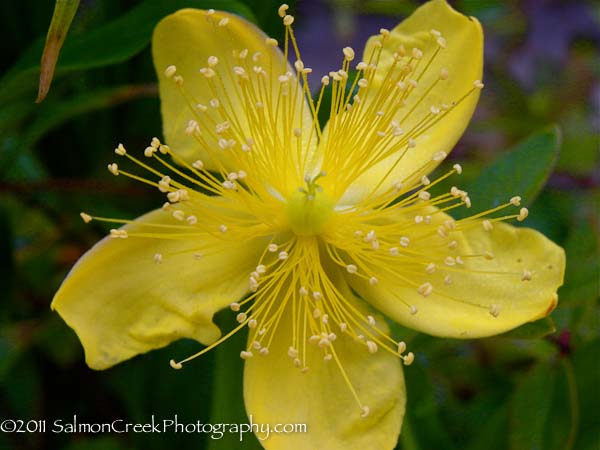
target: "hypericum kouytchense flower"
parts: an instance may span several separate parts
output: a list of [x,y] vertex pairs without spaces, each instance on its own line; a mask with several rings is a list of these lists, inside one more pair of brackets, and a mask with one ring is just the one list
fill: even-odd
[[[82,219],[125,224],[83,256],[63,283],[52,305],[80,337],[89,367],[101,369],[186,336],[209,346],[185,360],[170,363],[174,368],[207,351],[245,327],[250,335],[240,355],[245,361],[244,385],[246,409],[256,423],[307,423],[307,434],[274,434],[261,444],[270,449],[392,449],[397,440],[406,404],[401,361],[409,365],[415,356],[390,336],[381,313],[400,324],[437,336],[469,338],[493,335],[547,315],[555,308],[565,266],[563,250],[534,230],[507,225],[504,220],[524,220],[528,213],[516,196],[489,211],[456,221],[447,213],[454,208],[471,206],[468,193],[454,187],[442,195],[430,195],[430,187],[461,172],[459,164],[432,182],[427,175],[443,161],[464,130],[474,110],[481,89],[483,41],[480,23],[456,12],[443,0],[432,0],[391,31],[383,29],[369,40],[359,63],[352,48],[344,47],[341,68],[322,78],[317,102],[312,100],[308,84],[312,71],[302,62],[286,5],[278,9],[285,28],[284,50],[249,22],[227,13],[184,9],[160,21],[153,36],[153,54],[159,77],[166,146],[155,137],[140,160],[118,145],[116,154],[148,172],[143,178],[110,163],[109,171],[153,185],[168,197],[164,206],[133,221],[92,217],[82,212]],[[240,324],[224,337],[212,321],[214,312],[229,306]],[[316,118],[326,89],[332,96],[328,125],[321,129]]]

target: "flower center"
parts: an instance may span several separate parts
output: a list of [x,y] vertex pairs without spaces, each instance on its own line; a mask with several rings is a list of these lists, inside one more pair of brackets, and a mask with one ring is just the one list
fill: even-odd
[[321,186],[317,184],[318,179],[326,175],[323,171],[313,178],[305,177],[306,187],[301,187],[288,198],[287,213],[290,227],[295,234],[304,236],[315,235],[319,234],[323,232],[330,218],[333,211],[333,203],[328,196],[323,193]]

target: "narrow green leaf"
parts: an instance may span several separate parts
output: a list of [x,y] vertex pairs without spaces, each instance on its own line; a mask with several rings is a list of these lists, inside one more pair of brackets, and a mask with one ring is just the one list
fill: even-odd
[[519,339],[539,339],[555,332],[556,328],[553,320],[549,317],[545,317],[545,318],[532,322],[527,323],[517,328],[497,336],[502,338]]
[[556,378],[554,367],[546,363],[540,363],[527,374],[516,389],[510,405],[509,432],[510,450],[542,450],[545,426],[548,419],[553,397]]
[[473,205],[471,209],[461,208],[456,209],[456,218],[462,218],[500,205],[514,196],[522,196],[524,206],[530,204],[541,191],[553,169],[559,153],[560,143],[560,132],[557,126],[553,126],[530,137],[509,151],[499,159],[484,169],[476,179],[469,183],[459,186],[468,192]]
[[49,90],[54,74],[55,68],[59,55],[62,46],[79,5],[79,0],[56,0],[55,6],[50,26],[48,31],[45,45],[40,64],[40,74],[38,92],[36,103],[42,102],[45,98]]

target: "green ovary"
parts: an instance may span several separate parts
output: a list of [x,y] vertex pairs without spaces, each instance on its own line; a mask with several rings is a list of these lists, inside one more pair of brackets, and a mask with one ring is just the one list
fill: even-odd
[[321,192],[296,191],[288,200],[287,213],[290,229],[297,235],[307,236],[321,234],[324,230],[333,212],[333,204],[326,195]]

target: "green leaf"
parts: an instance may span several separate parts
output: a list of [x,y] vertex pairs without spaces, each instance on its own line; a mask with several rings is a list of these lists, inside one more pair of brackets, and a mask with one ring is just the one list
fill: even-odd
[[598,231],[592,223],[584,221],[580,221],[571,231],[565,244],[565,249],[569,263],[566,267],[565,277],[566,281],[565,285],[560,292],[560,299],[571,305],[579,305],[588,302],[593,302],[597,297],[600,290],[600,247],[598,239]]
[[46,96],[53,78],[55,68],[61,48],[64,42],[72,21],[79,6],[79,0],[56,0],[55,7],[46,40],[41,62],[38,95],[36,103],[42,102]]
[[[149,44],[154,27],[165,16],[179,9],[187,7],[222,9],[239,14],[252,21],[254,17],[248,7],[234,0],[215,0],[210,2],[189,0],[155,0],[144,2],[111,22],[76,39],[68,39],[62,49],[61,57],[56,67],[56,77],[73,71],[105,66],[125,61],[140,52]],[[43,42],[39,39],[0,81],[0,105],[34,88],[39,74],[39,56],[42,52]]]
[[459,186],[468,192],[473,205],[471,209],[461,208],[456,210],[457,219],[466,217],[500,205],[514,196],[522,196],[524,206],[530,204],[542,189],[554,167],[559,153],[560,143],[560,132],[557,127],[553,126],[530,137],[509,151],[499,159],[484,169],[476,179],[469,183]]
[[539,450],[543,449],[544,430],[551,408],[556,378],[554,367],[546,363],[540,363],[534,367],[532,371],[527,374],[516,389],[510,405],[509,428],[510,450]]
[[553,320],[549,317],[545,317],[545,318],[532,322],[527,323],[517,328],[497,336],[502,338],[519,339],[539,339],[555,332],[556,328]]

